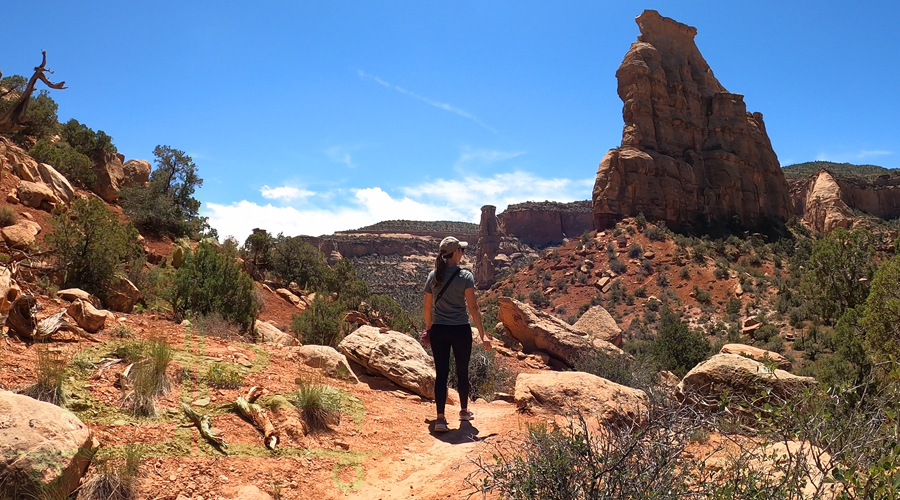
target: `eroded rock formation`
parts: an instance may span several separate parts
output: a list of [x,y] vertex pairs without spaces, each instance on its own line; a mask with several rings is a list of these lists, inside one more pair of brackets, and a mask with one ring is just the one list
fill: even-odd
[[795,215],[800,218],[812,229],[821,233],[827,233],[838,227],[851,228],[858,218],[853,211],[858,210],[883,219],[891,219],[900,216],[900,175],[891,172],[869,179],[836,174],[827,169],[821,168],[811,176],[792,180],[790,184],[790,192],[793,202]]
[[484,289],[491,286],[495,281],[495,271],[494,260],[499,252],[501,237],[500,226],[496,216],[496,207],[492,205],[486,205],[481,208],[482,212],[479,228],[478,238],[475,249],[476,260],[475,277],[477,288]]
[[498,217],[500,228],[503,234],[516,237],[525,244],[535,247],[541,247],[561,244],[565,238],[575,237],[594,229],[594,223],[591,211],[591,202],[586,200],[568,203],[552,202],[528,202],[510,205]]
[[773,221],[785,221],[792,213],[787,184],[771,145],[761,113],[748,113],[742,95],[728,92],[716,79],[694,42],[696,29],[661,16],[657,11],[647,10],[635,19],[641,32],[617,71],[618,93],[623,102],[624,131],[621,146],[609,151],[600,163],[593,192],[593,218],[597,229],[607,227],[618,219],[643,212],[648,219],[665,221],[670,227],[681,228],[704,224],[737,222],[746,227],[761,227]]

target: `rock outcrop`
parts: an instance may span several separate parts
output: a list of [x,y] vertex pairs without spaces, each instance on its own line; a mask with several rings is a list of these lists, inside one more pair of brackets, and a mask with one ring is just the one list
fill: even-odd
[[67,204],[71,203],[75,197],[75,192],[68,179],[48,164],[38,164],[38,169],[42,181],[50,187],[61,201]]
[[590,308],[572,325],[574,329],[583,331],[592,336],[606,341],[614,345],[619,348],[623,346],[622,331],[615,321],[605,308],[599,305]]
[[793,214],[786,181],[770,142],[761,113],[748,113],[742,95],[728,92],[716,79],[694,42],[697,30],[649,10],[636,17],[641,33],[626,55],[616,74],[625,123],[621,147],[610,150],[600,163],[593,192],[593,217],[596,228],[604,228],[624,217],[643,213],[648,219],[664,221],[669,227],[682,228],[715,223],[739,223],[744,227],[755,228],[786,220]]
[[362,326],[341,341],[337,349],[350,360],[360,365],[371,373],[383,376],[400,386],[427,399],[434,399],[434,391],[435,375],[433,361],[418,342],[409,336],[395,331],[380,332],[379,328],[368,326]]
[[292,346],[300,344],[293,336],[282,331],[273,325],[262,321],[256,320],[254,323],[254,330],[259,341],[281,346]]
[[570,238],[579,236],[594,229],[591,201],[579,201],[568,203],[552,202],[528,202],[510,205],[498,217],[500,227],[503,235],[515,237],[526,244],[533,247],[541,247],[561,244],[565,238]]
[[123,172],[122,187],[128,187],[145,186],[148,184],[151,171],[151,164],[146,160],[132,159],[125,162],[122,166]]
[[594,349],[611,358],[615,358],[629,356],[623,351],[607,341],[583,331],[574,328],[562,320],[509,297],[500,297],[499,302],[499,319],[510,335],[522,344],[522,350],[526,353],[541,351],[571,367],[578,356]]
[[81,299],[76,299],[67,309],[68,314],[72,317],[79,326],[90,333],[95,333],[104,328],[106,320],[109,315],[109,311],[97,310],[91,303]]
[[33,208],[39,208],[43,210],[49,211],[62,202],[52,189],[38,179],[38,182],[21,181],[17,188],[17,195],[18,199],[22,205]]
[[486,205],[481,208],[481,217],[478,236],[475,248],[476,265],[474,274],[476,285],[479,289],[485,289],[491,286],[495,281],[495,271],[494,260],[499,252],[501,237],[500,226],[496,216],[496,207],[492,205]]
[[640,423],[646,419],[649,398],[643,391],[620,385],[592,374],[581,372],[543,372],[532,374],[522,373],[517,376],[514,397],[519,408],[537,413],[545,413],[555,415],[570,416],[579,414],[587,418],[595,418],[604,423],[621,424]]
[[37,498],[36,486],[49,486],[49,490],[40,493],[53,493],[52,498],[64,498],[76,488],[90,463],[90,455],[100,445],[91,430],[73,414],[57,406],[7,391],[0,391],[0,498]]
[[106,302],[107,307],[113,311],[131,313],[135,305],[140,299],[142,295],[138,288],[129,280],[124,277],[120,277],[118,282],[112,285],[108,291]]
[[720,350],[720,354],[734,354],[743,356],[764,363],[770,359],[778,369],[787,370],[791,369],[791,362],[781,354],[756,347],[743,344],[724,344]]
[[[791,179],[790,191],[794,207],[794,214],[813,230],[822,233],[828,233],[838,227],[850,229],[859,217],[853,214],[855,209],[883,219],[891,219],[900,216],[900,174],[889,171],[881,175],[865,178],[833,172],[826,168],[821,168],[811,176]],[[834,164],[840,171],[855,167],[847,164]]]
[[360,382],[357,377],[350,368],[349,363],[346,357],[330,346],[312,345],[305,345],[298,348],[297,353],[299,360],[307,366],[321,370],[327,376],[332,378],[339,379],[354,383]]
[[124,187],[125,173],[123,166],[123,159],[120,155],[112,153],[103,153],[98,155],[92,159],[92,168],[96,178],[92,190],[104,200],[108,203],[114,203],[118,201],[120,190]]
[[22,250],[28,250],[35,242],[35,237],[40,231],[40,225],[32,221],[25,220],[13,225],[4,227],[0,231],[0,235],[9,247]]
[[734,398],[742,398],[746,401],[756,400],[763,389],[784,398],[788,397],[816,384],[815,378],[794,375],[781,369],[769,370],[763,363],[735,354],[718,354],[696,366],[685,375],[678,387],[678,393],[683,396],[695,396],[712,401],[719,401],[724,394]]

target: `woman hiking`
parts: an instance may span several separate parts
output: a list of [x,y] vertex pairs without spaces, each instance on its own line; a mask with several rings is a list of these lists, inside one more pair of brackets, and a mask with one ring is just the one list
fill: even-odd
[[474,275],[469,270],[462,270],[459,266],[468,243],[449,236],[441,241],[439,253],[435,260],[435,268],[428,276],[424,290],[424,318],[434,356],[436,372],[435,393],[437,416],[434,427],[434,432],[445,432],[449,430],[445,413],[451,348],[456,362],[460,403],[459,421],[469,421],[475,417],[467,407],[470,389],[468,372],[473,340],[469,319],[470,315],[479,333],[485,349],[491,349],[490,338],[485,331],[475,295]]

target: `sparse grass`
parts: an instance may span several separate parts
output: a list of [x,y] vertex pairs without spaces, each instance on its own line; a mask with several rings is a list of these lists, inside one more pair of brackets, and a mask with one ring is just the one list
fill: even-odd
[[166,371],[173,358],[173,349],[161,339],[153,339],[143,347],[139,360],[135,362],[129,375],[130,382],[134,385],[131,391],[125,397],[126,405],[132,409],[139,416],[156,416],[155,399],[160,395],[167,394],[172,386]]
[[64,406],[65,401],[62,389],[63,374],[69,358],[64,352],[52,350],[44,344],[36,344],[37,358],[37,379],[35,383],[22,391],[24,395],[60,406]]
[[5,227],[13,225],[18,222],[18,216],[13,208],[7,205],[0,207],[0,227]]
[[240,388],[243,384],[243,378],[239,372],[221,363],[217,363],[210,366],[207,372],[207,376],[208,384],[212,387],[218,388],[235,389]]
[[115,338],[135,338],[135,332],[129,327],[125,325],[120,324],[113,327],[110,331],[110,335]]
[[140,467],[141,454],[136,446],[125,446],[124,451],[124,456],[120,458],[108,459],[97,461],[95,465],[97,472],[88,479],[79,489],[77,500],[132,500],[138,497],[138,474]]
[[299,409],[304,420],[311,431],[322,430],[328,430],[330,426],[337,426],[340,422],[341,396],[337,390],[332,387],[323,384],[315,380],[308,380],[300,378],[300,386],[294,404]]

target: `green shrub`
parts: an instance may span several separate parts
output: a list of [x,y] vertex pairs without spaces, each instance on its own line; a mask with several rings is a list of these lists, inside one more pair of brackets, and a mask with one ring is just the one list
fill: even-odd
[[711,303],[711,296],[710,292],[699,288],[695,284],[693,289],[697,302],[704,305],[707,305]]
[[779,328],[772,324],[764,324],[759,328],[751,333],[755,341],[761,342],[765,343],[770,341],[774,337],[779,335]]
[[635,259],[640,259],[643,255],[643,248],[639,243],[635,242],[629,246],[627,254],[630,258]]
[[620,261],[616,258],[612,258],[609,262],[610,270],[619,275],[623,274],[627,272],[627,268],[625,264]]
[[253,281],[243,270],[235,255],[226,253],[220,253],[211,242],[204,240],[199,243],[195,251],[187,250],[183,264],[176,272],[168,293],[174,311],[179,314],[191,313],[197,315],[219,314],[222,318],[239,325],[242,331],[247,332],[252,326],[257,307],[253,297]]
[[740,310],[742,306],[742,301],[736,297],[731,297],[726,304],[726,313],[730,315],[734,315],[739,314]]
[[60,406],[65,406],[64,395],[62,389],[62,383],[64,379],[64,372],[70,358],[62,352],[50,350],[48,346],[39,343],[35,346],[37,357],[36,374],[37,378],[34,384],[24,389],[23,394],[33,398]]
[[129,224],[122,224],[117,215],[106,207],[105,203],[97,198],[78,198],[67,210],[57,208],[50,219],[51,232],[45,237],[45,243],[51,251],[58,267],[63,273],[63,286],[80,288],[101,298],[105,298],[110,287],[117,278],[117,274],[123,269],[125,263],[140,253],[141,249],[137,242],[137,231]]
[[[514,386],[516,374],[498,362],[495,350],[486,350],[481,343],[474,343],[469,366],[470,400],[474,401],[480,397],[491,402],[497,392],[511,392]],[[450,371],[448,381],[448,385],[453,388],[458,388],[458,376],[456,367],[455,358],[451,355]]]
[[207,379],[208,383],[211,387],[220,388],[235,389],[240,388],[243,384],[243,378],[240,373],[236,370],[227,366],[222,363],[216,363],[209,366],[207,373]]
[[648,226],[642,233],[650,240],[659,242],[666,241],[667,237],[666,232],[656,226]]
[[298,338],[305,344],[330,346],[336,348],[345,335],[342,320],[345,310],[341,302],[330,302],[317,293],[309,308],[301,314],[293,316],[291,329]]
[[90,158],[64,143],[51,144],[47,139],[40,139],[28,152],[37,162],[51,165],[74,185],[89,190],[93,185],[96,179]]
[[341,394],[332,387],[318,383],[302,380],[294,402],[295,406],[300,410],[303,418],[310,430],[326,430],[331,426],[335,426],[340,423],[341,415]]
[[548,306],[550,303],[549,299],[539,290],[532,290],[529,294],[529,299],[534,306],[540,308]]
[[679,272],[679,275],[681,279],[689,279],[690,277],[690,271],[688,267],[682,267]]
[[651,356],[662,369],[669,370],[681,377],[709,355],[710,343],[702,333],[692,330],[668,306],[664,306],[660,312],[660,318],[658,334],[651,344],[650,349]]
[[644,216],[643,212],[640,212],[635,218],[635,223],[638,229],[639,230],[643,232],[645,229],[647,225],[647,221],[645,216]]
[[110,336],[117,338],[134,338],[135,334],[133,330],[129,327],[125,325],[118,324],[109,331]]
[[0,207],[0,227],[5,227],[13,225],[18,222],[18,216],[12,206],[4,206]]

